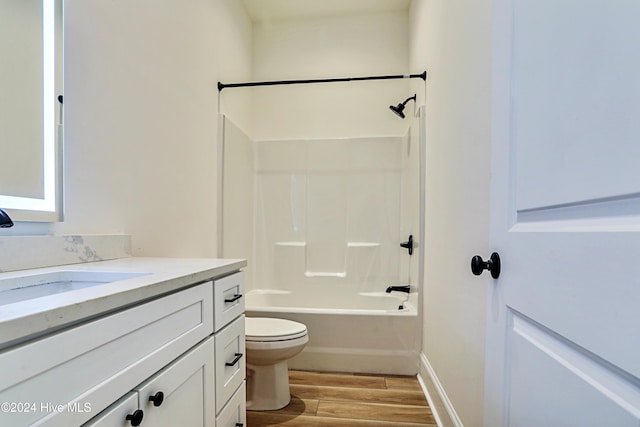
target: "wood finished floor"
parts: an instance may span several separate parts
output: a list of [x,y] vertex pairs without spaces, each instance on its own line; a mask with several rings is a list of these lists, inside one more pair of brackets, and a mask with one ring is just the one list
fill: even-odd
[[437,427],[432,413],[416,378],[411,377],[356,374],[320,373],[303,371],[289,371],[292,400],[287,407],[274,411],[247,411],[247,427],[283,426],[290,427],[304,426],[312,427]]

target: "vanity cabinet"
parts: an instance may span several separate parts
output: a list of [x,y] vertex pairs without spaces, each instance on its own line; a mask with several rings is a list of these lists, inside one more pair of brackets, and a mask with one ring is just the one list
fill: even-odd
[[234,427],[245,424],[244,405],[245,358],[244,339],[244,276],[241,271],[230,275],[185,288],[150,301],[135,303],[116,312],[96,318],[33,341],[0,352],[1,401],[19,404],[14,412],[3,410],[0,414],[0,426],[90,426],[94,427],[139,425],[144,426]]

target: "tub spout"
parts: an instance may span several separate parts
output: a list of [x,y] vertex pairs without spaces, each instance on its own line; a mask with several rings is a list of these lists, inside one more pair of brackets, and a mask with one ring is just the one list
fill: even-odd
[[389,293],[393,291],[397,291],[401,292],[410,293],[411,289],[410,285],[402,285],[400,286],[391,286],[387,287],[386,291],[384,292]]

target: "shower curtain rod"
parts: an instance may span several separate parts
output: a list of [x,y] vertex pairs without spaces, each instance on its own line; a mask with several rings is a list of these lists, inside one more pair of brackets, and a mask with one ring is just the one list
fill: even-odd
[[366,76],[362,77],[333,78],[300,80],[289,80],[269,81],[253,82],[233,83],[225,84],[221,82],[218,82],[218,90],[221,91],[226,88],[247,87],[262,86],[281,85],[300,84],[317,83],[340,82],[374,80],[384,80],[410,78],[420,78],[426,81],[426,71],[424,71],[420,74],[398,75]]

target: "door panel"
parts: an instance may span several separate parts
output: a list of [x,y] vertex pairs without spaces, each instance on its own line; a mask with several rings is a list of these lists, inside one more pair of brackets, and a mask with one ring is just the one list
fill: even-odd
[[626,376],[601,359],[582,348],[576,346],[546,328],[510,310],[509,315],[508,351],[510,355],[509,388],[509,426],[579,426],[588,425],[626,427],[637,426],[640,419],[640,391]]
[[632,17],[640,14],[640,3],[633,1],[606,1],[494,0],[494,24],[492,97],[492,192],[491,249],[500,253],[503,264],[500,279],[491,281],[491,296],[489,301],[485,415],[485,426],[636,426],[640,424],[640,345],[637,337],[640,324],[640,261],[640,186],[640,85],[636,76],[640,68],[640,56],[634,46],[640,37],[640,28]]
[[630,195],[640,192],[640,181],[636,180],[640,150],[637,137],[640,133],[640,123],[635,112],[640,111],[640,78],[640,59],[635,45],[638,39],[637,18],[640,14],[640,2],[628,0],[610,1],[549,1],[515,0],[513,4],[512,97],[511,114],[513,122],[512,142],[515,146],[517,163],[516,178],[518,211]]

